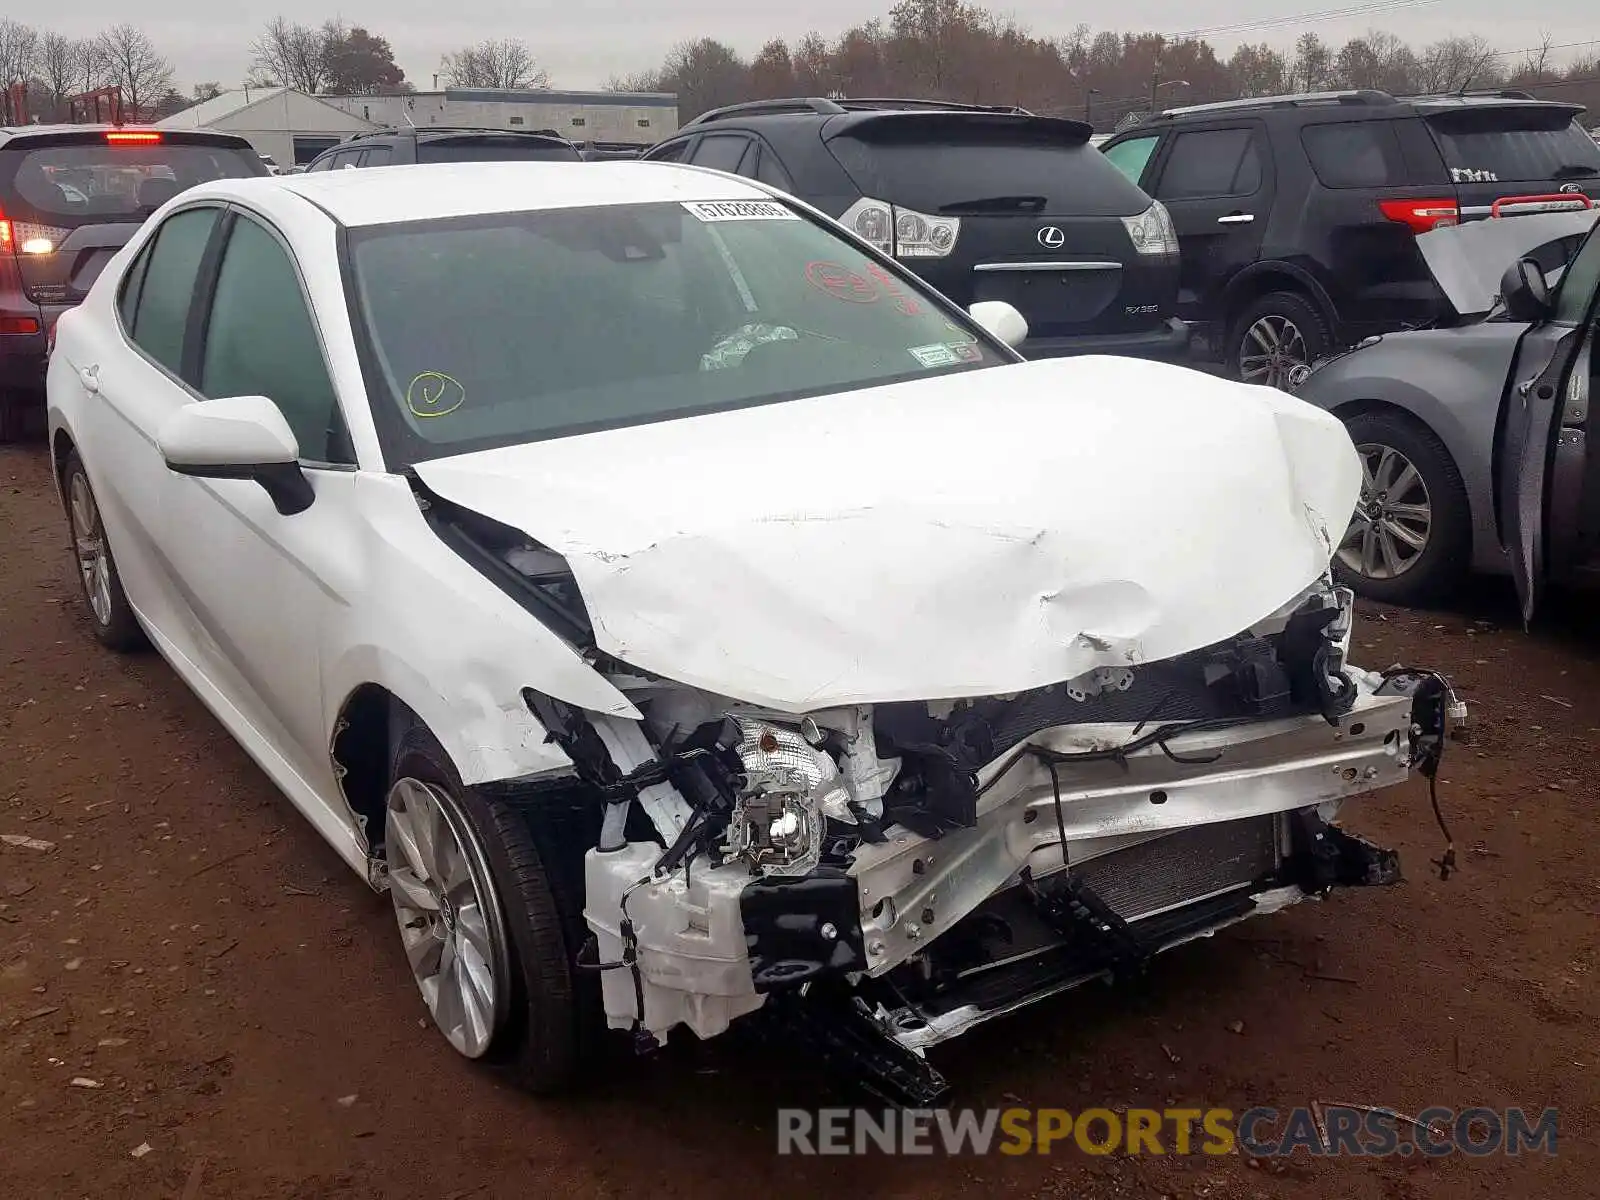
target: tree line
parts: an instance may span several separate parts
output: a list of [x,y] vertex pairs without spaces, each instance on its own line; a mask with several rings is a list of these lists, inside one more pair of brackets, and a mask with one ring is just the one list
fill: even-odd
[[[118,24],[93,37],[76,39],[0,16],[0,124],[69,119],[69,98],[106,87],[119,87],[126,120],[156,120],[220,94],[225,89],[219,81],[197,82],[186,92],[174,86],[174,67],[145,33],[132,23]],[[278,17],[270,19],[250,45],[250,71],[242,83],[244,87],[290,86],[314,95],[362,95],[415,90],[395,61],[389,40],[363,27],[332,19],[314,27]],[[514,39],[490,39],[443,54],[435,81],[463,87],[544,88],[550,80],[524,42]],[[20,84],[21,103],[13,91]]]
[[900,0],[886,16],[854,27],[831,39],[812,32],[793,44],[772,39],[749,60],[715,38],[682,41],[655,69],[611,79],[613,90],[676,92],[683,121],[712,107],[747,100],[799,95],[932,97],[970,103],[1017,104],[1037,113],[1089,119],[1100,131],[1110,131],[1160,107],[1303,90],[1370,88],[1410,94],[1504,87],[1522,88],[1542,98],[1568,100],[1600,113],[1600,65],[1592,51],[1558,65],[1560,46],[1495,49],[1483,36],[1452,34],[1418,47],[1379,29],[1334,46],[1308,30],[1287,50],[1265,43],[1241,45],[1225,58],[1204,38],[1175,39],[1153,32],[1094,32],[1084,24],[1061,36],[1045,36],[966,0]]

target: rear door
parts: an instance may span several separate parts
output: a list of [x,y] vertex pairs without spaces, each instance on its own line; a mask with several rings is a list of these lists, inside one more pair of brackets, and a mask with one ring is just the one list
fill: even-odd
[[1500,436],[1497,440],[1497,512],[1503,542],[1509,552],[1525,620],[1531,619],[1546,581],[1565,577],[1584,563],[1583,513],[1593,505],[1588,446],[1589,409],[1594,383],[1597,294],[1600,290],[1600,233],[1592,232],[1561,279],[1551,320],[1528,331],[1519,348],[1503,405]]
[[1275,187],[1265,132],[1257,122],[1237,121],[1175,131],[1167,140],[1148,175],[1151,193],[1166,205],[1178,235],[1180,250],[1179,317],[1198,322],[1215,317],[1214,301],[1233,275],[1258,260]]
[[269,174],[257,153],[243,142],[233,145],[200,135],[151,130],[84,130],[15,137],[0,154],[0,214],[10,220],[23,289],[29,299],[49,309],[79,304],[108,261],[157,207],[193,185],[215,179]]
[[1029,341],[1149,331],[1172,316],[1177,266],[1170,255],[1138,253],[1124,220],[1149,210],[1151,199],[1088,144],[1088,126],[1069,121],[991,113],[895,111],[836,120],[825,135],[826,145],[864,197],[844,217],[846,225],[882,246],[959,305],[994,299],[1012,302],[1029,322]]
[[1418,107],[1444,160],[1464,219],[1489,217],[1494,201],[1515,196],[1580,193],[1600,201],[1600,147],[1574,119],[1582,110],[1568,105],[1511,101],[1501,104],[1476,102]]

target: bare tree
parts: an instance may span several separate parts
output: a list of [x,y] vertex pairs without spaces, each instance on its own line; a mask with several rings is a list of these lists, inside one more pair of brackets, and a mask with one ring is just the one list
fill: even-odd
[[122,23],[105,30],[98,39],[106,83],[121,87],[128,114],[137,120],[143,106],[166,92],[171,86],[173,68],[167,59],[158,52],[149,38],[141,29],[129,23]]
[[1536,50],[1528,52],[1518,72],[1519,76],[1531,76],[1535,85],[1543,81],[1545,74],[1550,68],[1550,58],[1552,46],[1551,34],[1545,33],[1540,46]]
[[28,82],[36,69],[39,49],[39,36],[34,28],[7,17],[0,17],[0,94],[0,114],[7,123],[16,123],[22,119],[23,114],[12,111],[12,84]]
[[105,76],[105,64],[101,44],[97,38],[85,38],[74,43],[76,52],[74,59],[77,73],[78,91],[90,91],[101,85]]
[[80,72],[81,44],[57,32],[48,31],[41,37],[38,59],[38,70],[49,92],[55,117],[60,120],[67,97],[85,89],[79,88]]
[[548,73],[539,67],[525,43],[517,39],[484,40],[444,56],[441,61],[441,74],[454,86],[515,90],[548,88],[550,80]]
[[623,75],[612,75],[605,85],[604,90],[615,92],[655,92],[661,90],[662,82],[658,71],[641,71]]
[[345,40],[346,32],[341,22],[332,19],[317,28],[292,22],[280,15],[271,20],[251,45],[253,69],[257,76],[271,79],[309,94],[316,94],[324,90],[333,46]]

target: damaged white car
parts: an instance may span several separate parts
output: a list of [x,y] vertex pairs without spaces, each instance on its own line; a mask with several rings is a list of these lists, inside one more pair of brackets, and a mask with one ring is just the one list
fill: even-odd
[[60,324],[48,378],[51,446],[93,630],[114,649],[152,643],[354,869],[392,897],[406,956],[437,1027],[465,1057],[510,1062],[537,1089],[571,1083],[613,1028],[648,1047],[682,1025],[706,1039],[741,1021],[771,1020],[883,1097],[926,1104],[945,1088],[924,1048],[1086,980],[1133,974],[1161,950],[1339,885],[1392,883],[1397,859],[1333,823],[1343,801],[1436,767],[1454,695],[1429,671],[1365,672],[1348,663],[1352,598],[1329,582],[1329,559],[1361,486],[1351,441],[1337,419],[1286,395],[1148,362],[1103,358],[1022,363],[1009,348],[1026,330],[1005,303],[958,311],[896,264],[798,202],[728,175],[657,164],[454,164],[216,182],[190,190],[161,209]]

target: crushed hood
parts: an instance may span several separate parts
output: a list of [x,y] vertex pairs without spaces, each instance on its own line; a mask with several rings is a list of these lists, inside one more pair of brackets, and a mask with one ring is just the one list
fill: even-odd
[[1278,391],[1230,382],[1181,367],[1107,356],[1013,364],[854,392],[496,449],[420,463],[415,472],[438,495],[524,532],[566,558],[584,598],[599,648],[633,666],[723,695],[793,713],[844,704],[1005,694],[1068,679],[1094,668],[1164,659],[1228,638],[1281,607],[1321,576],[1359,495],[1359,463],[1339,420]]
[[1513,263],[1549,243],[1586,234],[1594,225],[1600,209],[1559,212],[1533,213],[1470,222],[1417,235],[1416,243],[1429,269],[1452,307],[1463,317],[1481,316],[1490,312],[1498,298],[1503,274]]

